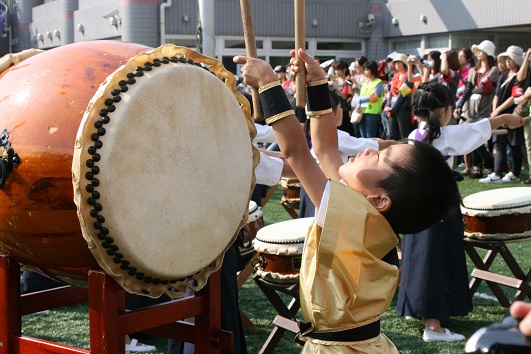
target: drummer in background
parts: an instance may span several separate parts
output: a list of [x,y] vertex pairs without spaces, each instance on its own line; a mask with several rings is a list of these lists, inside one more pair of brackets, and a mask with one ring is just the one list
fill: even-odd
[[[464,341],[464,336],[441,326],[441,320],[456,316],[466,316],[472,309],[472,300],[469,288],[468,272],[463,242],[464,234],[464,227],[460,210],[456,208],[451,214],[421,232],[404,234],[401,241],[402,259],[402,269],[397,305],[397,313],[401,316],[424,319],[425,323],[423,337],[425,342],[442,341]],[[412,96],[412,108],[416,118],[420,122],[419,127],[410,134],[409,139],[420,141],[430,144],[439,150],[446,158],[449,166],[453,166],[453,156],[457,156],[467,154],[486,142],[491,136],[492,130],[505,125],[516,127],[523,125],[523,119],[515,115],[503,115],[469,124],[447,126],[451,119],[455,96],[443,83],[427,82],[420,85]]]
[[[338,150],[336,127],[333,119],[327,81],[323,72],[315,60],[299,49],[298,55],[304,62],[307,74],[309,114],[312,118],[311,130],[313,147],[320,162],[321,168],[310,153],[304,136],[272,68],[260,59],[238,56],[233,61],[243,64],[242,73],[245,82],[259,89],[266,122],[272,125],[284,155],[315,204],[320,206],[315,222],[310,229],[304,246],[300,277],[300,300],[303,315],[308,324],[303,325],[298,338],[304,346],[302,353],[315,353],[323,351],[338,353],[350,353],[354,351],[399,353],[393,343],[380,332],[380,316],[391,303],[398,278],[398,268],[379,259],[398,245],[396,232],[414,232],[424,229],[448,213],[450,208],[459,207],[458,189],[453,174],[438,151],[429,145],[421,143],[394,145],[382,152],[369,149],[344,165]],[[293,71],[298,72],[298,61],[292,58]],[[424,163],[414,165],[419,159]]]

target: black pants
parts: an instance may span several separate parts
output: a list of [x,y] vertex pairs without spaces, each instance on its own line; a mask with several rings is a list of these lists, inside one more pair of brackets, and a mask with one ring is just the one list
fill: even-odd
[[474,167],[479,167],[479,168],[483,167],[487,169],[491,169],[494,167],[494,163],[493,158],[490,154],[485,145],[484,144],[480,146],[477,149],[472,152],[472,163]]
[[411,122],[411,110],[401,110],[392,113],[389,119],[389,138],[392,140],[400,140],[408,138],[409,135],[413,129]]
[[503,171],[505,171],[507,166],[507,151],[506,149],[508,145],[511,150],[513,160],[511,166],[511,170],[515,177],[519,177],[521,170],[522,163],[523,157],[521,146],[517,146],[509,145],[507,139],[502,139],[498,138],[495,144],[496,149],[495,162],[495,167],[494,171],[497,175],[502,176]]

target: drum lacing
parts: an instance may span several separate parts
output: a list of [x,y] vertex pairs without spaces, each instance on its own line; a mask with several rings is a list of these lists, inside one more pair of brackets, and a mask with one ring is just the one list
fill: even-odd
[[[150,71],[165,64],[174,63],[180,63],[194,65],[209,71],[208,67],[203,67],[200,63],[196,63],[191,59],[187,59],[183,56],[169,58],[164,56],[162,59],[156,58],[151,62],[147,62],[142,66],[135,67],[135,72],[130,72],[126,74],[126,80],[120,80],[118,83],[119,88],[111,90],[112,98],[107,98],[104,102],[106,108],[100,110],[98,115],[102,118],[93,124],[97,131],[91,135],[91,140],[95,143],[86,150],[93,158],[86,160],[86,166],[91,170],[85,173],[85,178],[91,182],[86,185],[86,191],[92,195],[86,200],[93,208],[89,213],[95,220],[93,227],[100,232],[97,235],[98,239],[102,241],[101,246],[107,250],[107,254],[113,258],[113,262],[120,265],[121,269],[137,279],[147,283],[167,285],[192,280],[194,275],[199,274],[201,271],[184,278],[171,280],[155,278],[148,276],[141,272],[137,272],[137,268],[130,265],[130,261],[124,258],[123,254],[119,252],[119,247],[114,244],[114,240],[110,235],[110,230],[102,225],[105,223],[105,217],[99,213],[103,210],[103,206],[97,202],[100,197],[100,193],[96,189],[100,183],[96,176],[100,172],[100,168],[96,164],[102,157],[97,151],[103,147],[103,143],[99,138],[107,133],[104,125],[109,123],[111,119],[108,115],[116,110],[115,104],[121,101],[121,94],[128,91],[128,85],[132,85],[136,83],[136,79],[144,76],[144,71]],[[141,289],[144,294],[149,294],[149,290]],[[177,289],[168,288],[169,291],[181,291]]]
[[504,207],[500,207],[496,208],[497,207],[487,208],[476,208],[465,206],[464,203],[461,203],[461,207],[462,206],[467,209],[471,210],[482,211],[498,211],[515,209],[522,208],[531,207],[531,203],[519,205],[517,206]]
[[256,237],[255,239],[258,241],[265,243],[271,244],[282,245],[288,245],[303,244],[304,242],[304,240],[289,241],[276,241],[260,239],[261,238]]

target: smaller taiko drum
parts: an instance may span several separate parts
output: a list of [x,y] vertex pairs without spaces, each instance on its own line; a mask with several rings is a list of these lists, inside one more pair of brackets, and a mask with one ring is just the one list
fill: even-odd
[[253,261],[257,275],[267,282],[274,285],[287,286],[298,282],[302,258],[302,252],[306,236],[309,228],[314,220],[313,216],[308,218],[300,218],[281,222],[266,226],[259,230],[257,235],[253,242],[254,249],[257,251],[257,256]]
[[465,236],[469,238],[484,241],[500,240],[511,241],[519,241],[531,237],[531,188],[525,187],[515,187],[511,188],[502,188],[485,191],[473,194],[463,199],[461,209],[465,224]]
[[301,184],[298,179],[286,178],[281,178],[280,184],[283,190],[283,195],[281,199],[281,204],[286,204],[294,208],[298,209],[300,205],[300,196]]
[[242,243],[239,247],[240,253],[242,257],[248,256],[254,253],[255,251],[252,245],[252,242],[256,236],[258,231],[263,227],[263,213],[262,208],[257,205],[257,203],[251,200],[249,203],[249,212],[248,221],[246,225],[242,230],[243,238]]

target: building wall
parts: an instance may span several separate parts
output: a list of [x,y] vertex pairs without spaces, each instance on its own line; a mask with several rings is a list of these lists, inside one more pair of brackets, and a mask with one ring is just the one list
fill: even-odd
[[76,42],[103,39],[112,39],[121,38],[122,34],[121,25],[114,26],[110,24],[110,19],[113,15],[115,13],[119,14],[120,4],[119,0],[112,1],[104,0],[79,0],[79,9],[74,12],[74,41]]
[[[442,1],[422,0],[389,0],[387,6],[390,15],[398,20],[398,25],[393,25],[389,27],[388,37],[404,36],[433,33],[441,33],[482,29],[493,29],[501,27],[531,25],[530,8],[530,3],[526,1],[512,0],[446,0]],[[420,15],[425,15],[426,21],[420,21]],[[511,9],[509,13],[505,11]],[[501,15],[502,11],[506,15]]]
[[[455,43],[468,43],[484,36],[492,39],[501,47],[506,46],[514,39],[518,39],[518,44],[525,46],[529,29],[512,29],[513,25],[531,27],[527,2],[519,0],[503,0],[503,8],[512,8],[511,16],[499,16],[500,0],[306,0],[306,37],[309,42],[319,40],[331,40],[342,41],[357,40],[363,43],[363,54],[372,59],[383,58],[396,47],[396,41],[409,40],[421,43],[410,50],[420,52],[428,47],[429,36],[440,34],[449,38],[465,33],[468,37]],[[160,6],[166,0],[59,0],[53,1],[19,0],[11,23],[18,23],[13,49],[20,50],[32,47],[48,48],[73,42],[102,39],[115,39],[135,42],[155,47],[161,44],[161,35],[186,36],[188,45],[195,37],[198,21],[198,0],[173,0],[171,6],[164,10],[164,25],[161,30]],[[256,36],[269,39],[269,43],[276,38],[292,39],[294,35],[294,1],[278,0],[251,1]],[[215,28],[217,38],[243,38],[243,32],[239,0],[215,0],[216,23]],[[375,22],[371,26],[368,22],[368,13],[374,14]],[[118,23],[109,17],[114,11],[119,17]],[[224,41],[218,40],[216,44],[218,52]],[[425,15],[426,22],[420,20],[420,15]],[[392,24],[393,17],[397,20],[397,25]],[[53,36],[58,31],[60,36]]]

